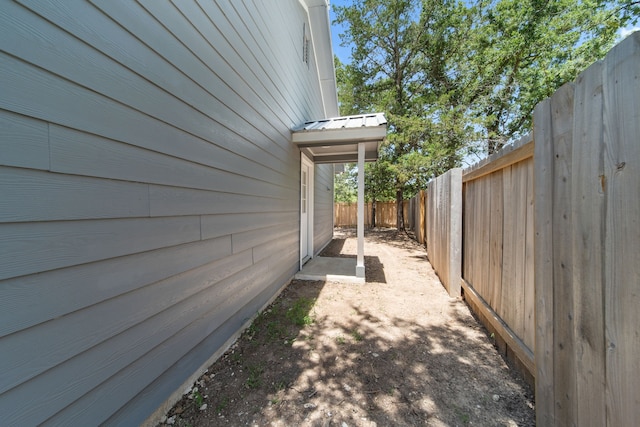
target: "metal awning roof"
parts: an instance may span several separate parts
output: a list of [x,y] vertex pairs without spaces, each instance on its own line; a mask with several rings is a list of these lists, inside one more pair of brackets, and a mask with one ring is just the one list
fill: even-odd
[[344,163],[357,161],[358,143],[365,143],[365,161],[375,161],[378,157],[378,149],[387,132],[387,122],[383,113],[375,113],[350,116],[346,116],[308,122],[293,131],[292,141],[316,163]]

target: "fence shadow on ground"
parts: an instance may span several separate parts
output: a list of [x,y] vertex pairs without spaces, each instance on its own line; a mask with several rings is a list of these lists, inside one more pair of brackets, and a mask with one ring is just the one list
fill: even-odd
[[[504,426],[511,420],[521,425],[530,425],[522,415],[530,405],[522,395],[505,395],[496,390],[504,390],[496,371],[504,368],[495,364],[495,356],[490,345],[481,346],[462,329],[449,326],[426,327],[395,317],[380,316],[374,308],[351,305],[349,316],[314,317],[313,307],[305,314],[314,320],[306,325],[294,326],[286,322],[286,314],[301,300],[313,300],[320,295],[326,283],[294,281],[280,301],[275,303],[249,330],[231,353],[224,356],[220,369],[211,372],[218,379],[235,375],[240,386],[234,389],[218,390],[211,402],[226,422],[233,422],[234,413],[227,413],[224,402],[235,401],[244,402],[256,421],[300,425],[304,423],[311,425],[367,425],[406,425],[422,425],[445,420],[455,420],[459,425],[491,423]],[[403,338],[387,337],[390,329],[403,330]],[[495,418],[495,413],[511,413],[509,419]],[[469,393],[469,389],[480,389],[482,393]],[[494,400],[494,394],[501,394],[500,400]]]

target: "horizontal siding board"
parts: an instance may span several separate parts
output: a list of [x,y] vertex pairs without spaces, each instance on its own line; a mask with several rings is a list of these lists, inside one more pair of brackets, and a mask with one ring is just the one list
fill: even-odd
[[[283,198],[290,189],[259,179],[254,179],[238,173],[234,173],[151,151],[58,126],[51,125],[51,162],[53,171],[123,180],[229,192],[252,195],[266,195]],[[267,170],[266,178],[286,183],[280,176]],[[244,164],[240,171],[251,169],[252,163],[245,159]],[[91,161],[100,158],[100,162]]]
[[292,227],[289,232],[282,233],[277,239],[260,244],[253,247],[253,256],[254,264],[273,255],[274,254],[282,254],[293,248],[295,249],[297,254],[299,246],[299,230]]
[[4,110],[0,110],[0,165],[32,168],[45,170],[49,169],[49,154],[48,127],[47,123],[21,115],[12,113]]
[[[0,387],[1,393],[53,367],[126,330],[194,294],[252,265],[251,251],[246,251],[175,276],[93,306],[86,310],[81,310],[0,339],[0,347],[3,358],[4,380]],[[39,351],[42,347],[46,342],[47,352]],[[25,359],[24,354],[33,355]]]
[[[216,306],[146,354],[144,358],[140,358],[108,379],[90,394],[86,394],[47,421],[55,424],[61,422],[77,425],[88,425],[102,423],[116,410],[123,406],[200,342],[223,325],[249,301],[263,290],[262,281],[258,279],[267,272],[267,265],[260,264],[244,271],[235,284],[229,287],[235,290],[224,302]],[[237,330],[241,324],[235,323],[233,329],[224,332],[229,335]],[[197,366],[189,371],[193,372]]]
[[0,279],[3,279],[111,258],[194,241],[200,240],[200,218],[195,216],[176,218],[155,218],[100,220],[29,223],[16,223],[0,224],[0,253],[4,254],[0,266]]
[[[194,161],[206,161],[220,153],[220,149],[207,141],[175,128],[89,90],[62,79],[41,69],[29,65],[15,58],[0,52],[0,78],[5,84],[4,96],[0,100],[0,108],[31,116],[54,123],[96,134],[115,140],[135,143],[136,145]],[[214,139],[217,144],[224,142],[235,147],[247,158],[254,158],[274,170],[282,167],[282,162],[269,161],[270,157],[252,149],[247,142],[235,135],[224,133]],[[211,121],[211,128],[215,130],[215,123]]]
[[224,235],[248,231],[269,226],[288,224],[289,227],[293,228],[298,220],[298,212],[260,212],[258,213],[247,213],[228,215],[206,215],[202,217],[201,225],[202,229],[202,237],[206,239]]
[[185,244],[118,258],[0,281],[0,311],[2,315],[0,326],[0,337],[10,334],[81,309],[105,300],[134,290],[144,286],[215,261],[231,254],[231,236],[225,236],[216,239],[212,239]]
[[[2,399],[3,415],[9,420],[9,424],[33,425],[38,424],[54,414],[49,412],[54,408],[63,408],[69,405],[137,360],[178,333],[207,314],[210,321],[216,321],[213,311],[242,298],[245,292],[243,288],[237,290],[250,278],[255,280],[264,269],[250,267],[214,283],[201,271],[191,275],[180,275],[173,285],[177,287],[193,287],[193,282],[203,282],[207,287],[160,312],[156,315],[97,345],[80,354],[73,359],[60,364],[27,382],[4,394]],[[46,389],[47,384],[58,384],[57,392],[35,401],[30,396],[37,395],[39,390]],[[180,348],[180,352],[188,350],[189,345]],[[197,336],[190,345],[194,346],[198,341]],[[105,364],[104,353],[109,355]]]
[[232,240],[233,252],[235,253],[240,252],[271,240],[277,239],[284,233],[291,229],[291,224],[282,224],[279,225],[232,234]]
[[[281,174],[266,168],[255,168],[255,162],[239,157],[233,162],[234,170],[242,172],[228,172],[229,164],[222,169],[144,149],[60,126],[51,125],[51,165],[53,171],[89,176],[202,189],[251,194],[270,194],[277,196],[291,187],[291,183]],[[94,159],[101,159],[96,163]]]
[[[85,34],[86,28],[75,37],[53,25],[37,25],[37,31],[14,23],[15,44],[8,47],[7,52],[87,88],[116,100],[124,105],[158,119],[172,127],[188,132],[210,142],[220,142],[220,135],[212,125],[212,119],[223,124],[244,139],[244,147],[249,150],[243,155],[249,158],[270,157],[273,161],[273,167],[277,170],[281,164],[277,158],[264,148],[258,151],[255,144],[267,139],[255,126],[256,120],[247,119],[247,113],[251,105],[244,105],[245,109],[236,109],[235,114],[222,104],[213,109],[209,106],[210,116],[181,101],[181,92],[170,94],[157,85],[137,74],[80,40]],[[137,30],[142,28],[155,37],[152,46],[162,39],[165,49],[160,51],[180,55],[180,62],[173,62],[180,71],[196,67],[201,78],[210,84],[202,86],[220,90],[228,84],[219,79],[186,49],[173,39],[157,21],[150,19],[146,25],[140,25],[140,19],[147,14],[140,6],[132,3],[127,6],[130,18],[138,22]],[[12,11],[12,16],[0,14],[0,18],[6,17],[2,25],[11,26],[12,22],[22,23],[34,17],[24,9],[16,6],[22,13]],[[32,2],[28,5],[36,10],[43,8],[49,14],[51,5],[41,5]],[[234,100],[233,92],[219,94],[217,99]],[[110,2],[108,10],[126,6]],[[26,43],[34,48],[26,50],[19,48]],[[102,24],[106,17],[102,16],[95,24]],[[90,9],[89,5],[77,5],[84,10]],[[116,26],[111,31],[124,31]],[[182,74],[179,81],[188,79]],[[162,69],[172,66],[166,63]],[[174,50],[165,47],[173,46]],[[79,13],[75,10],[69,13]]]
[[290,198],[286,200],[263,197],[241,195],[219,192],[150,185],[150,208],[151,216],[166,216],[198,214],[203,215],[243,213],[291,211],[297,207],[297,200]]
[[25,169],[5,168],[0,166],[0,222],[52,221],[57,220],[87,219],[129,217],[149,217],[149,207],[148,186],[144,184],[117,182],[117,181],[72,176]]

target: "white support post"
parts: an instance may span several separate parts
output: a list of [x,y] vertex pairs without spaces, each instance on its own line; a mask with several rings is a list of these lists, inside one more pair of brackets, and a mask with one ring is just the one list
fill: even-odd
[[357,220],[357,254],[356,277],[361,278],[365,278],[364,249],[364,168],[365,164],[364,160],[365,154],[365,143],[358,143],[358,179]]

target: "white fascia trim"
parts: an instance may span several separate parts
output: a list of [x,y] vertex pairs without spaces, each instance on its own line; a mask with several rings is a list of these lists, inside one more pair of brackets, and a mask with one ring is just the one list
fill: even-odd
[[299,146],[326,145],[338,145],[341,143],[353,144],[351,143],[370,141],[382,141],[386,136],[387,131],[386,126],[376,126],[378,127],[360,128],[333,129],[318,131],[302,131],[294,132],[292,136],[292,141]]
[[327,0],[304,0],[308,13],[311,33],[311,37],[322,98],[325,117],[334,117],[339,115],[335,70],[332,46],[329,12],[329,4]]

